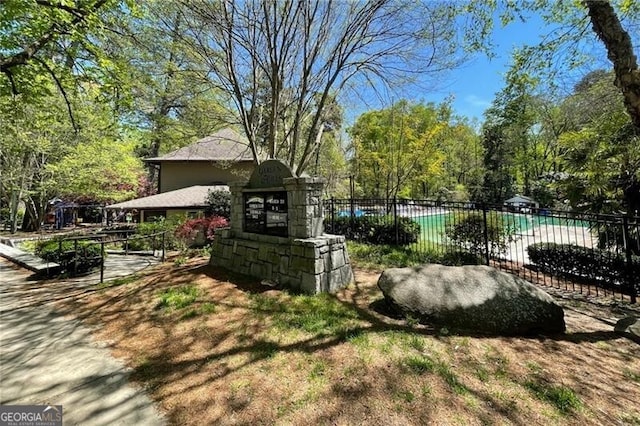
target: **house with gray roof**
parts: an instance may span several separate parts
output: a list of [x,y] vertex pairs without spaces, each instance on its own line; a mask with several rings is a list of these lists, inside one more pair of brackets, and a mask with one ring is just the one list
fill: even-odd
[[255,165],[248,141],[234,130],[226,128],[184,147],[162,156],[145,159],[144,161],[159,168],[159,183],[158,192],[162,193],[195,185],[214,185],[227,184],[228,182],[248,179]]
[[256,166],[247,140],[234,130],[228,128],[221,130],[194,143],[159,157],[148,158],[144,161],[158,168],[159,183],[158,194],[107,206],[107,209],[115,212],[126,211],[134,211],[134,221],[142,222],[154,217],[169,217],[177,215],[197,216],[203,212],[207,195],[210,190],[228,190],[228,182],[247,180]]

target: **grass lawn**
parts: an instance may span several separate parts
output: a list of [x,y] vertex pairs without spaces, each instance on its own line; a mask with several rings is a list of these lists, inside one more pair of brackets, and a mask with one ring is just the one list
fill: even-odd
[[182,262],[167,262],[131,279],[123,279],[78,297],[62,298],[58,307],[94,326],[96,339],[109,343],[115,356],[124,360],[133,370],[133,377],[159,404],[173,425],[228,424],[284,424],[419,425],[519,424],[534,425],[563,424],[640,424],[640,346],[611,332],[620,313],[607,307],[574,301],[564,301],[568,331],[566,335],[530,338],[510,338],[458,335],[419,324],[412,318],[394,319],[379,313],[381,294],[375,285],[380,271],[356,269],[356,284],[334,296],[324,295],[313,297],[292,295],[207,266],[207,258],[198,257]]

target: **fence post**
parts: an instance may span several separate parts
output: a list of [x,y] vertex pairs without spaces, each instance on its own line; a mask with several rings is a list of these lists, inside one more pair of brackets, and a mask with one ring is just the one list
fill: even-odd
[[128,255],[129,245],[128,241],[129,233],[127,232],[125,232],[125,255]]
[[101,240],[101,256],[100,275],[100,283],[104,283],[104,267],[105,261],[104,236]]
[[485,259],[486,265],[490,265],[489,245],[488,236],[488,232],[487,211],[487,207],[485,203],[482,203],[483,219],[483,235],[485,250]]
[[399,246],[399,235],[397,209],[397,200],[395,196],[394,195],[393,202],[393,216],[394,222],[395,240],[395,244]]
[[632,276],[632,253],[630,241],[629,228],[629,222],[627,216],[623,216],[623,240],[625,252],[626,262],[626,277],[625,281],[628,288],[631,303],[633,304],[637,303],[637,297],[635,285],[634,280]]
[[77,269],[78,251],[78,239],[74,240],[74,252],[73,271],[73,276],[75,277],[77,274]]
[[331,198],[331,233],[334,233],[335,231],[335,200],[333,196]]
[[165,260],[165,237],[166,231],[162,232],[162,249],[161,262],[164,262]]
[[350,213],[351,223],[353,223],[353,220],[355,213],[354,199],[352,196],[350,199]]

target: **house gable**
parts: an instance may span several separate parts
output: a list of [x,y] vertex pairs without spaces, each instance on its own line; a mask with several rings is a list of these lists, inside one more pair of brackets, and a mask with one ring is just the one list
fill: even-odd
[[208,185],[227,184],[232,181],[247,180],[255,166],[254,160],[247,140],[232,129],[227,128],[219,131],[194,143],[159,157],[149,158],[144,161],[159,166],[159,192],[162,193],[196,185]]

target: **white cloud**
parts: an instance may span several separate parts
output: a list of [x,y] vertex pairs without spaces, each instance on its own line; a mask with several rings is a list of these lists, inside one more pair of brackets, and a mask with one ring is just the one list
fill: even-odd
[[465,102],[469,104],[474,107],[484,108],[488,108],[491,104],[491,102],[485,99],[479,97],[475,95],[469,95],[464,98]]

